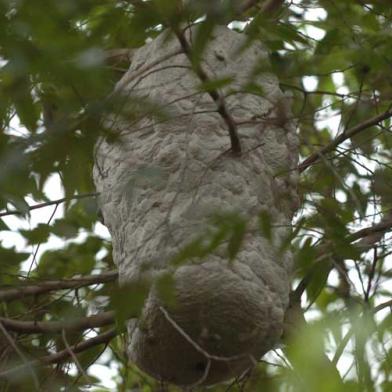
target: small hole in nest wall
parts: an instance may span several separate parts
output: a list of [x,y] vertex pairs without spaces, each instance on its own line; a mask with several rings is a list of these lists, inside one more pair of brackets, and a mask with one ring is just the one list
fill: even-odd
[[204,362],[197,362],[194,368],[199,372],[204,372],[206,368],[207,364]]
[[215,52],[215,57],[220,61],[225,61],[225,57],[221,54],[217,52]]

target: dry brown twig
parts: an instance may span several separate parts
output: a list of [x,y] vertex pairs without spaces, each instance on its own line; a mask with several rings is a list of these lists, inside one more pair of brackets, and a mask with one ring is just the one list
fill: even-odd
[[[216,105],[218,114],[219,113],[226,125],[229,133],[232,153],[238,156],[241,155],[242,149],[237,129],[237,125],[227,108],[223,97],[216,89],[210,89],[208,93]],[[207,83],[210,81],[209,77],[203,68],[200,63],[195,63],[192,59],[192,48],[187,40],[183,30],[181,30],[176,26],[172,26],[172,29],[178,40],[184,53],[193,66],[194,71],[201,81],[203,83]],[[267,0],[262,5],[261,12],[266,15],[270,15],[277,11],[283,5],[285,0]],[[238,14],[241,15],[258,4],[259,0],[247,0],[239,9]]]
[[[224,99],[218,91],[214,89],[208,90],[208,94],[216,104],[217,111],[222,118],[226,125],[229,133],[231,145],[231,149],[234,155],[241,155],[241,144],[239,139],[237,130],[237,126],[235,122],[227,108]],[[201,81],[201,82],[206,84],[211,81],[209,77],[203,68],[200,63],[196,63],[192,61],[192,49],[187,40],[183,31],[179,31],[181,30],[176,27],[172,27],[173,30],[179,42],[184,53],[190,62],[193,66],[194,71]]]

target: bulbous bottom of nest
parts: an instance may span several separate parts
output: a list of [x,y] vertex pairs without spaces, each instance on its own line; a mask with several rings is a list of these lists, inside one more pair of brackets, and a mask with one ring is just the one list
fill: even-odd
[[265,352],[273,348],[281,336],[284,310],[275,300],[269,289],[256,276],[249,274],[248,267],[239,263],[221,265],[217,263],[207,263],[200,265],[189,265],[179,268],[175,274],[175,305],[164,305],[153,293],[147,300],[141,319],[129,329],[133,330],[129,349],[130,357],[142,370],[160,380],[179,385],[209,385],[225,381],[240,375],[255,364]]

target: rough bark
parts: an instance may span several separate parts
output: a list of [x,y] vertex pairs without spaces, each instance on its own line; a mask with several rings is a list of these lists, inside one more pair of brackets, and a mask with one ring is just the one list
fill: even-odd
[[[102,140],[97,147],[94,177],[100,200],[104,220],[113,237],[113,255],[118,268],[121,282],[131,282],[147,276],[152,279],[172,271],[175,284],[175,304],[164,303],[153,284],[140,319],[129,321],[129,357],[142,369],[156,378],[180,385],[216,383],[241,374],[279,341],[282,331],[284,313],[288,305],[291,256],[289,252],[279,250],[290,232],[290,223],[297,204],[296,186],[297,138],[290,117],[289,102],[279,88],[277,79],[269,73],[262,73],[254,78],[255,70],[268,64],[267,53],[261,45],[254,43],[239,53],[246,40],[245,36],[224,27],[214,29],[214,36],[203,55],[202,66],[210,80],[231,77],[233,81],[219,91],[236,125],[242,148],[241,157],[230,153],[230,139],[226,125],[209,93],[198,90],[200,82],[175,37],[164,34],[137,50],[129,70],[117,87],[127,97],[141,97],[162,106],[171,118],[164,121],[148,114],[135,122],[119,115],[109,119],[111,128],[120,136],[114,141]],[[248,230],[240,250],[233,261],[228,260],[225,243],[203,260],[195,259],[175,268],[169,262],[183,247],[202,234],[214,229],[209,218],[218,213],[236,213],[248,220]],[[274,227],[272,239],[263,238],[256,229],[257,218],[262,211],[270,214]],[[262,89],[263,94],[253,94],[247,86],[251,78]],[[195,31],[186,35],[191,44]]]

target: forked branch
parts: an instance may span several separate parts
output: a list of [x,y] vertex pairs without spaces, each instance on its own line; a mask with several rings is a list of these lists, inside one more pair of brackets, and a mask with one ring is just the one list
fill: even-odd
[[[237,126],[233,118],[227,108],[224,99],[217,90],[213,89],[209,89],[208,93],[217,106],[217,111],[220,115],[226,124],[229,133],[231,144],[231,148],[232,152],[236,155],[241,155],[241,145],[237,131]],[[193,66],[194,71],[202,82],[206,84],[210,82],[209,78],[207,74],[199,63],[194,63],[192,59],[192,49],[187,40],[184,33],[177,28],[173,26],[173,30],[179,42],[184,53]]]

